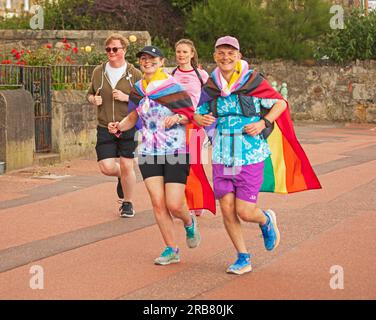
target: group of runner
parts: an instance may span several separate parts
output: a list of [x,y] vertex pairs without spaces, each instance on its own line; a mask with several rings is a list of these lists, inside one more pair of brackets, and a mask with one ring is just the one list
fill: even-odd
[[[268,86],[265,92],[271,89],[266,80],[242,59],[239,41],[231,36],[220,37],[215,43],[213,55],[216,67],[210,75],[199,66],[197,52],[193,42],[187,39],[179,40],[175,46],[177,67],[169,75],[164,67],[165,55],[157,46],[146,46],[136,54],[141,71],[124,59],[129,42],[119,34],[113,34],[104,41],[108,59],[94,70],[87,100],[98,108],[98,120],[96,149],[99,167],[103,174],[118,177],[117,192],[121,202],[120,217],[133,217],[135,213],[132,202],[132,198],[136,182],[134,167],[135,156],[153,207],[154,215],[165,245],[163,252],[153,261],[160,266],[180,262],[180,253],[174,233],[174,218],[182,220],[185,230],[187,247],[197,248],[201,240],[197,218],[207,209],[215,213],[215,197],[219,202],[225,228],[237,252],[237,258],[227,269],[227,273],[242,274],[252,270],[251,258],[243,236],[241,220],[258,224],[262,233],[266,250],[273,250],[279,245],[280,237],[275,211],[261,210],[256,203],[264,178],[264,163],[271,153],[267,140],[276,120],[289,108],[287,103],[279,94],[253,95],[258,86]],[[205,182],[206,176],[197,178],[203,171],[200,152],[205,135],[205,129],[212,144],[212,173],[213,189]],[[192,181],[196,178],[203,186],[198,189]]]

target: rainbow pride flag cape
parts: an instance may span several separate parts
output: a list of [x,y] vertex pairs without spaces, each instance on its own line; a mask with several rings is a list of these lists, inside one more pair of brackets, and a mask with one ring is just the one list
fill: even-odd
[[[172,112],[184,115],[191,120],[193,119],[194,110],[191,99],[182,86],[177,82],[175,78],[165,73],[160,72],[158,80],[151,82],[145,89],[145,85],[141,80],[136,83],[132,89],[129,98],[128,113],[136,109],[145,97],[147,97],[170,109]],[[193,131],[199,129],[194,123],[190,123],[186,126],[187,134],[186,142],[190,155],[190,159],[198,160],[191,162],[189,175],[187,181],[185,192],[188,208],[192,210],[206,209],[210,211],[214,214],[216,213],[216,207],[214,193],[203,168],[201,161],[201,148],[203,141],[203,136],[198,134],[192,135]],[[140,118],[135,126],[139,129],[143,126]],[[191,138],[198,139],[193,142]]]
[[[287,105],[286,109],[275,122],[274,129],[267,139],[267,142],[271,150],[271,155],[265,160],[264,173],[264,180],[260,191],[265,192],[272,192],[284,194],[313,189],[320,189],[321,186],[303,149],[297,139],[294,130],[288,103],[278,92],[274,90],[266,80],[258,73],[252,69],[240,70],[241,76],[237,78],[235,82],[231,84],[232,87],[231,94],[242,94],[259,98],[282,99],[286,101]],[[221,88],[218,68],[215,69],[206,84],[203,88],[200,103],[209,102],[216,97],[229,95]],[[216,124],[215,122],[212,126],[206,128],[208,135],[212,135]]]

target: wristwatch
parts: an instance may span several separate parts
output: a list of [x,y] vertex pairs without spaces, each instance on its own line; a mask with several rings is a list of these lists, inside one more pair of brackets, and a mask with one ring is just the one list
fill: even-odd
[[264,117],[263,119],[265,123],[265,127],[268,128],[274,127],[273,126],[273,125],[269,120]]
[[184,117],[180,114],[177,114],[178,119],[177,123],[180,124],[181,120],[183,120]]

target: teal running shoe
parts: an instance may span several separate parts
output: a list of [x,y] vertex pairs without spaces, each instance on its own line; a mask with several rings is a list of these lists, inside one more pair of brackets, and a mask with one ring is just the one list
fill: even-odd
[[154,262],[157,265],[167,265],[172,263],[176,263],[180,262],[180,258],[179,249],[174,250],[174,248],[173,248],[169,246],[168,245],[158,258],[155,259]]
[[192,225],[190,226],[185,226],[186,234],[186,241],[187,245],[189,248],[193,248],[197,247],[200,243],[201,239],[200,233],[198,229],[198,227],[197,220],[195,215],[191,215],[192,219]]

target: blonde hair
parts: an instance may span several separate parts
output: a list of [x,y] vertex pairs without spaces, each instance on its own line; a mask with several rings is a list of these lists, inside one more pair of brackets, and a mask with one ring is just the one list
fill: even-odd
[[125,37],[118,33],[112,33],[105,41],[105,46],[107,46],[111,41],[115,40],[119,40],[121,43],[123,48],[126,50],[129,44],[129,41]]
[[194,55],[191,59],[191,63],[193,67],[197,68],[198,66],[198,56],[197,51],[193,42],[194,41],[192,41],[188,39],[180,39],[180,40],[176,42],[175,46],[175,50],[176,49],[178,45],[185,44],[189,46],[190,46],[191,50],[193,51]]

